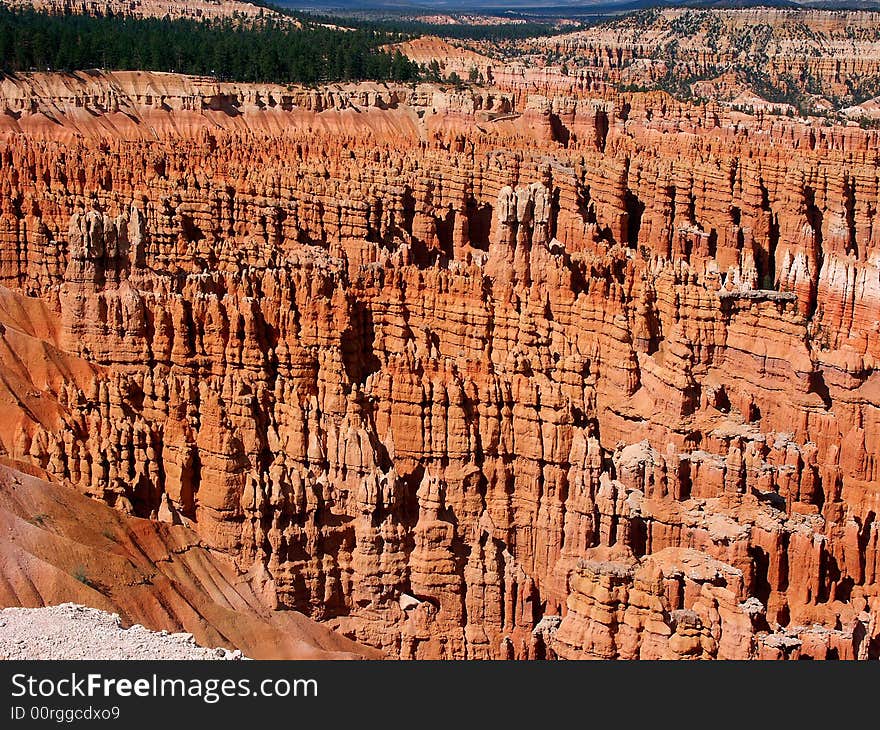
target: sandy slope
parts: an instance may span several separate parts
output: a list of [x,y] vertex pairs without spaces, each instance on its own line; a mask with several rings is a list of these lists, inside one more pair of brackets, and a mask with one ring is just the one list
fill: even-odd
[[246,579],[240,575],[228,559],[202,546],[197,535],[187,527],[129,517],[70,489],[0,465],[0,605],[34,607],[72,602],[119,614],[125,626],[137,623],[154,630],[187,631],[200,645],[238,648],[251,658],[349,658],[378,657],[377,653],[361,646],[293,611],[269,611]]

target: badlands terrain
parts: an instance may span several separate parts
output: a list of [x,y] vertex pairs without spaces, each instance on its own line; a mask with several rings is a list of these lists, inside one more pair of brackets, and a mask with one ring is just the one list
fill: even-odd
[[[681,55],[648,63],[667,20],[655,18],[634,37],[626,18],[603,28],[487,47],[422,37],[398,45],[422,65],[437,59],[441,78],[409,84],[243,84],[157,72],[17,73],[0,81],[0,516],[1,605],[86,604],[155,630],[187,631],[203,646],[237,648],[250,657],[309,655],[404,658],[565,658],[869,659],[879,657],[880,483],[880,131],[871,127],[869,96],[880,62],[874,15],[762,11],[771,39],[749,77],[729,12],[702,14],[722,30],[704,36],[679,28]],[[790,39],[801,26],[811,28],[823,53],[805,59]],[[767,98],[807,75],[817,84],[789,101]]]
[[4,0],[3,5],[12,8],[32,8],[45,13],[56,15],[80,14],[102,16],[112,15],[133,18],[161,18],[199,20],[218,20],[233,19],[246,23],[257,23],[272,20],[283,23],[297,23],[293,19],[262,5],[236,0],[187,0],[183,3],[176,0]]

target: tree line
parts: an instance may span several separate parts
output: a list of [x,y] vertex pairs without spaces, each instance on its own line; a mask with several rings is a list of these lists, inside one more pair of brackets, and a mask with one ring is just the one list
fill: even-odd
[[371,29],[342,30],[311,25],[298,28],[285,23],[268,20],[258,25],[246,25],[234,19],[207,21],[182,19],[71,15],[49,15],[26,9],[14,10],[2,7],[0,11],[0,69],[5,73],[37,70],[70,71],[97,68],[120,70],[172,71],[180,73],[215,76],[228,81],[294,83],[310,84],[350,80],[411,81],[422,77],[422,68],[398,52],[388,53],[381,46],[404,39],[402,35]]

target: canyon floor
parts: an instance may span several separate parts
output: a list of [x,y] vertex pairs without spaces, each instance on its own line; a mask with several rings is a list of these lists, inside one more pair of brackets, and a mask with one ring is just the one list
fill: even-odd
[[[0,605],[33,607],[72,602],[119,614],[122,624],[191,633],[200,646],[235,648],[252,658],[573,659],[875,659],[880,657],[880,373],[880,139],[869,100],[880,65],[875,14],[770,11],[769,31],[732,43],[751,11],[688,16],[665,10],[635,32],[627,19],[604,28],[490,47],[428,38],[398,46],[421,64],[435,59],[473,83],[248,84],[159,72],[21,73],[0,83]],[[755,90],[784,90],[809,74],[811,94],[768,101]],[[758,79],[739,68],[758,44]],[[679,39],[675,57],[655,52],[673,36]]]

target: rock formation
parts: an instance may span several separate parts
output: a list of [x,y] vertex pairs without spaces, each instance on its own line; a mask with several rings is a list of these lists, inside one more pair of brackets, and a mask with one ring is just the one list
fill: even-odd
[[[522,40],[499,47],[496,41],[471,41],[452,53],[457,60],[470,52],[507,60],[491,62],[491,78],[498,88],[517,95],[522,103],[531,94],[585,98],[614,96],[621,91],[665,90],[703,104],[707,100],[719,101],[753,115],[807,112],[825,115],[846,108],[850,118],[877,118],[876,100],[880,95],[880,13],[796,8],[650,8],[596,23],[583,30]],[[430,58],[428,42],[403,51],[413,58]]]
[[267,7],[242,0],[188,0],[181,2],[174,0],[5,0],[5,4],[11,7],[33,8],[41,12],[56,15],[83,14],[87,15],[146,18],[188,19],[202,21],[213,21],[221,19],[234,19],[243,23],[260,23],[267,19],[282,23],[298,24],[297,20]]
[[770,116],[758,120],[718,106],[690,106],[659,93],[595,100],[505,93],[497,88],[445,92],[429,85],[284,90],[144,74],[124,77],[128,87],[97,78],[35,76],[8,85],[0,151],[0,285],[3,337],[3,452],[130,515],[191,526],[205,542],[226,555],[282,608],[296,609],[394,657],[876,658],[880,649],[878,566],[880,393],[874,366],[880,352],[878,132]]
[[[293,611],[273,611],[232,564],[231,560],[214,552],[188,527],[126,516],[74,491],[0,464],[0,575],[0,605],[35,609],[74,601],[115,614],[114,621],[129,627],[137,625],[159,631],[182,631],[200,644],[242,651],[254,659],[380,659],[379,652],[360,646]],[[56,624],[51,646],[39,645],[30,636],[16,635],[8,612],[1,612],[0,657],[37,658],[36,651],[46,652],[47,658],[81,658],[113,653],[111,636],[101,649],[68,635]],[[31,616],[44,632],[53,614],[64,612],[58,607]],[[40,471],[18,462],[14,465],[36,472]]]

